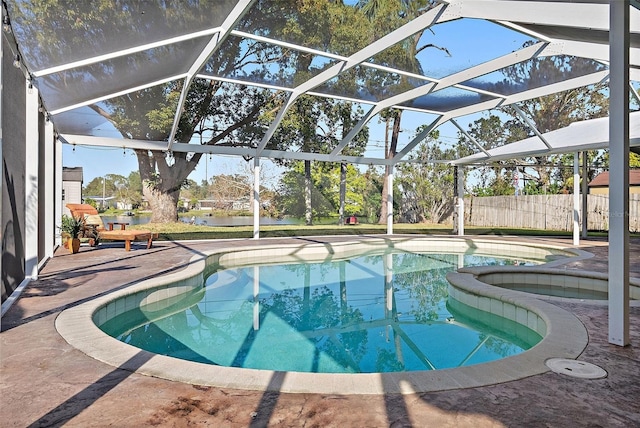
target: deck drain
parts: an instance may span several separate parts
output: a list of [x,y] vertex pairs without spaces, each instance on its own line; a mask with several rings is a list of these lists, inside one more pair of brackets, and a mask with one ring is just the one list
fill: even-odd
[[607,372],[600,367],[593,364],[577,360],[557,358],[551,358],[546,361],[546,365],[554,372],[564,374],[575,378],[592,379],[597,379],[607,377]]

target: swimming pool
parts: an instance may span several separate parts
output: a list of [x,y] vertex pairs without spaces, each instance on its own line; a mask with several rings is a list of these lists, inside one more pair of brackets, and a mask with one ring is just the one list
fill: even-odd
[[149,279],[107,295],[101,296],[63,311],[56,319],[56,329],[71,345],[90,356],[113,366],[143,374],[194,384],[229,388],[297,392],[356,394],[409,393],[443,390],[499,383],[547,372],[548,368],[544,363],[547,358],[576,358],[587,344],[587,335],[583,325],[571,314],[557,307],[510,290],[500,289],[473,280],[469,274],[449,285],[449,309],[454,309],[454,318],[462,319],[460,309],[471,309],[513,321],[537,332],[543,339],[524,353],[484,363],[440,370],[425,370],[382,373],[312,373],[227,367],[178,359],[149,352],[119,341],[99,329],[113,318],[133,309],[144,307],[150,317],[160,314],[168,298],[176,311],[192,306],[202,299],[203,280],[215,271],[251,266],[257,261],[284,263],[332,259],[337,260],[381,250],[393,249],[408,252],[440,252],[444,249],[477,255],[516,254],[524,259],[535,258],[546,260],[545,267],[562,264],[561,257],[581,255],[579,251],[546,244],[542,245],[490,238],[418,237],[381,237],[290,239],[283,243],[278,240],[246,241],[229,246],[223,243],[212,243],[210,250],[197,253],[186,268],[161,277]]
[[449,253],[423,253],[388,251],[344,260],[329,259],[314,263],[276,264],[219,270],[206,277],[203,289],[183,303],[184,309],[178,311],[172,299],[164,300],[165,308],[148,310],[143,306],[113,318],[101,326],[102,330],[124,342],[154,353],[199,362],[234,367],[320,373],[368,373],[443,369],[481,363],[517,354],[532,347],[542,339],[538,333],[513,321],[496,316],[480,317],[468,308],[449,305],[446,274],[461,266],[533,265],[543,260]]

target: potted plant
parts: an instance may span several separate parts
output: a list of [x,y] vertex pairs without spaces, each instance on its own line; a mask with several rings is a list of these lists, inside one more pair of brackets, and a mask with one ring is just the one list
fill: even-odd
[[78,253],[80,245],[79,233],[83,230],[85,223],[84,217],[80,216],[76,217],[71,216],[63,215],[62,220],[61,227],[61,234],[64,240],[66,237],[66,247],[73,253]]

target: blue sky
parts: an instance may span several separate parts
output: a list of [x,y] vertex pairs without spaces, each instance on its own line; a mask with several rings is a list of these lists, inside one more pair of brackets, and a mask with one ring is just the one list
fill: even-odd
[[[423,34],[422,42],[446,47],[451,55],[434,48],[426,49],[418,56],[427,75],[438,77],[462,70],[517,49],[530,38],[505,28],[485,21],[464,19],[440,24]],[[63,145],[63,165],[70,167],[79,166],[83,167],[85,185],[95,178],[110,174],[128,176],[130,172],[139,170],[134,152],[120,148],[87,147]],[[230,174],[248,171],[250,164],[240,157],[213,155],[202,160],[196,169],[189,177],[199,183],[206,178],[219,174]],[[433,120],[433,116],[408,111],[403,115],[401,140],[398,147],[402,148],[413,136],[416,128]],[[368,156],[381,157],[384,149],[384,127],[375,117],[369,122],[370,140]],[[457,141],[458,129],[448,123],[439,127],[441,141],[452,146]],[[268,178],[268,183],[275,183],[279,169],[269,162],[263,162],[262,167]],[[468,124],[479,118],[482,114],[476,114],[458,119],[460,124],[466,128]]]

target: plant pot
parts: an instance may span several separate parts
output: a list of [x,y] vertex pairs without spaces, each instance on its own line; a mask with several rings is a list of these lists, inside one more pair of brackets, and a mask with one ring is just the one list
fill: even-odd
[[67,246],[70,250],[72,254],[73,252],[74,254],[79,252],[80,244],[81,243],[79,238],[73,238],[66,241],[68,242]]

